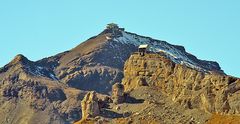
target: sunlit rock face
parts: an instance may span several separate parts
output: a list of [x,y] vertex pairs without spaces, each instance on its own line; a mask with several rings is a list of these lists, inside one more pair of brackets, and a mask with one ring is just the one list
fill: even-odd
[[81,103],[82,109],[82,119],[91,118],[93,118],[99,115],[100,113],[98,102],[98,98],[97,97],[96,92],[92,91],[94,92],[91,92],[87,93]]
[[170,60],[163,54],[159,54],[151,53],[144,56],[140,56],[139,54],[135,53],[126,61],[124,69],[124,76],[123,83],[126,92],[133,90],[138,87],[144,86],[157,87],[164,93],[171,97],[173,102],[177,102],[186,108],[192,109],[193,108],[199,108],[212,113],[216,112],[219,113],[239,113],[240,108],[239,103],[237,99],[237,95],[240,91],[240,80],[237,78],[225,75],[225,74],[214,72],[206,72],[193,69],[184,65],[174,63]]

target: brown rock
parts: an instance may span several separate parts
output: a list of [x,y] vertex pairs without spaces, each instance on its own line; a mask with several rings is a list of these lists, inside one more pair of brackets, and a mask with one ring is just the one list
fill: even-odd
[[118,104],[125,102],[124,101],[124,86],[122,84],[118,83],[117,83],[113,85],[112,90],[112,97],[113,103]]
[[[238,112],[240,107],[237,102],[238,97],[234,94],[240,91],[240,80],[234,77],[228,76],[222,73],[212,72],[203,72],[180,64],[176,64],[164,56],[157,54],[151,53],[144,56],[139,56],[138,54],[134,54],[126,61],[124,69],[124,78],[122,82],[125,88],[126,92],[133,90],[138,87],[144,86],[157,87],[165,94],[172,98],[173,101],[181,104],[185,109],[199,108],[212,113],[216,112],[223,113],[227,113],[234,108],[234,112]],[[232,97],[228,97],[231,95]]]
[[100,113],[98,102],[98,98],[97,97],[96,92],[92,91],[92,92],[87,93],[81,103],[82,109],[82,119],[91,118],[93,118],[99,115]]

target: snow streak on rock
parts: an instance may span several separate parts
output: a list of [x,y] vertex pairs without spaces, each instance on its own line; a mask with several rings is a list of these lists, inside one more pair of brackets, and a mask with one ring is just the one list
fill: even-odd
[[[147,37],[140,36],[136,34],[130,33],[123,31],[122,30],[122,35],[123,36],[114,38],[113,41],[115,41],[124,44],[131,44],[136,46],[137,47],[142,44],[147,44],[150,46],[149,50],[156,53],[160,52],[165,53],[167,57],[171,59],[174,62],[183,65],[185,65],[191,68],[206,72],[209,70],[207,69],[202,67],[197,63],[191,60],[186,53],[185,50],[181,50],[176,48],[176,46],[170,44],[165,41],[157,40]],[[207,63],[212,66],[211,63]],[[206,66],[208,66],[207,64]]]

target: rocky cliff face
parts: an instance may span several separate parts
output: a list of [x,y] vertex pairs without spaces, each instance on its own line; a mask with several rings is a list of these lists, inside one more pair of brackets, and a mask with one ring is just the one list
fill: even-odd
[[[113,85],[112,96],[111,95],[112,102],[107,102],[107,108],[101,108],[101,112],[99,113],[97,119],[95,116],[89,120],[79,121],[80,124],[87,123],[98,123],[102,122],[107,123],[131,123],[135,124],[142,123],[165,123],[163,124],[180,123],[194,124],[201,123],[213,123],[212,120],[216,119],[215,114],[216,112],[219,117],[230,117],[228,115],[234,115],[234,122],[238,120],[239,103],[238,96],[240,79],[230,76],[229,76],[217,71],[211,71],[197,70],[196,68],[187,66],[183,64],[176,63],[169,58],[164,52],[156,53],[152,52],[148,53],[143,56],[136,52],[130,56],[130,58],[125,62],[124,69],[124,77],[121,84],[117,83]],[[121,102],[116,102],[120,98]],[[88,103],[91,105],[92,101]]]
[[159,87],[161,92],[162,92],[171,98],[173,102],[179,103],[184,107],[190,109],[197,108],[205,110],[206,112],[215,113],[222,113],[239,114],[239,104],[238,95],[240,91],[240,79],[220,73],[214,72],[205,72],[199,71],[181,64],[177,64],[168,59],[164,54],[146,54],[145,56],[141,56],[135,53],[126,61],[124,69],[124,76],[123,83],[125,87],[126,91],[130,91],[142,86]]

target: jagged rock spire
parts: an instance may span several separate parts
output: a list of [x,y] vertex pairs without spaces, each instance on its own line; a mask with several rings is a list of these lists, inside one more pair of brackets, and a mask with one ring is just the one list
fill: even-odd
[[81,103],[82,109],[82,119],[91,118],[93,118],[99,115],[100,111],[99,108],[97,95],[95,91],[94,91],[87,93]]

